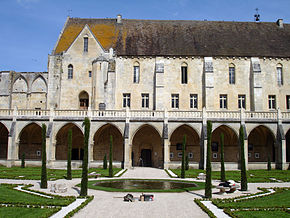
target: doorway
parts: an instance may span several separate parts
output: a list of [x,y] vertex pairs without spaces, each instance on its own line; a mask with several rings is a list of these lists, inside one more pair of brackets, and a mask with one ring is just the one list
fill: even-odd
[[142,161],[140,161],[139,166],[150,167],[152,167],[151,151],[150,149],[142,149],[141,151],[141,155]]

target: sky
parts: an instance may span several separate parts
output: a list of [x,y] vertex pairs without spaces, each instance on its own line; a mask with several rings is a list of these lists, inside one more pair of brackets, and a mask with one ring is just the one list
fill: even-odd
[[116,14],[121,14],[124,19],[147,19],[170,20],[198,20],[221,21],[238,21],[253,22],[257,7],[260,15],[261,22],[275,22],[279,18],[283,18],[285,23],[290,23],[290,0],[106,0],[20,0],[0,0],[0,71],[11,70],[19,72],[38,72],[47,71],[47,64],[48,56],[53,49],[59,35],[68,16],[72,17],[89,18],[116,18]]

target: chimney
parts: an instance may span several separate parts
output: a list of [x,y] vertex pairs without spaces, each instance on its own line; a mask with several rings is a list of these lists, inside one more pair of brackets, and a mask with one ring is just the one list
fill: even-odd
[[120,23],[118,24],[122,23],[122,15],[118,14],[117,17],[117,23]]
[[283,28],[283,19],[278,19],[276,23],[279,27],[279,28]]

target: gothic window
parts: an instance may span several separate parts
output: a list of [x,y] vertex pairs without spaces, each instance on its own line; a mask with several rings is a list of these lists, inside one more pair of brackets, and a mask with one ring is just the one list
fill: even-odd
[[84,52],[88,52],[88,37],[84,37]]
[[140,66],[138,62],[134,63],[133,71],[134,69],[133,76],[133,83],[139,83],[140,75]]
[[178,109],[179,107],[179,94],[172,94],[171,97],[171,107],[174,108]]
[[142,98],[142,108],[149,108],[149,94],[143,94],[145,93],[141,94]]
[[187,84],[188,80],[187,64],[185,63],[183,63],[181,67],[181,83],[183,84]]
[[246,99],[245,95],[238,95],[238,108],[241,109],[241,108],[246,109]]
[[220,108],[223,109],[227,109],[227,95],[220,95]]
[[68,79],[72,79],[73,77],[73,65],[69,64],[71,65],[68,65]]
[[92,75],[92,71],[89,71],[89,77],[93,76]]
[[190,108],[192,108],[197,109],[198,107],[198,98],[197,94],[190,94]]
[[235,84],[235,66],[232,64],[230,64],[229,69],[229,84]]
[[277,76],[278,86],[282,86],[283,84],[283,76],[282,65],[280,64],[278,64],[276,70],[277,68]]
[[124,108],[129,107],[130,107],[130,93],[124,93],[123,96],[123,106]]
[[276,109],[276,96],[274,95],[269,95],[268,98],[269,109]]

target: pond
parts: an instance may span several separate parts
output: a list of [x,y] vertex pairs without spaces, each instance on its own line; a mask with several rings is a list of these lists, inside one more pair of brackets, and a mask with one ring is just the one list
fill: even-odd
[[148,190],[153,191],[160,191],[164,190],[164,191],[168,190],[185,191],[190,190],[193,188],[198,187],[198,185],[192,182],[186,182],[174,180],[141,180],[125,179],[121,179],[119,180],[107,180],[99,181],[94,183],[94,186],[101,187],[105,189],[110,188],[116,190],[131,191],[136,190],[140,190],[144,191]]

